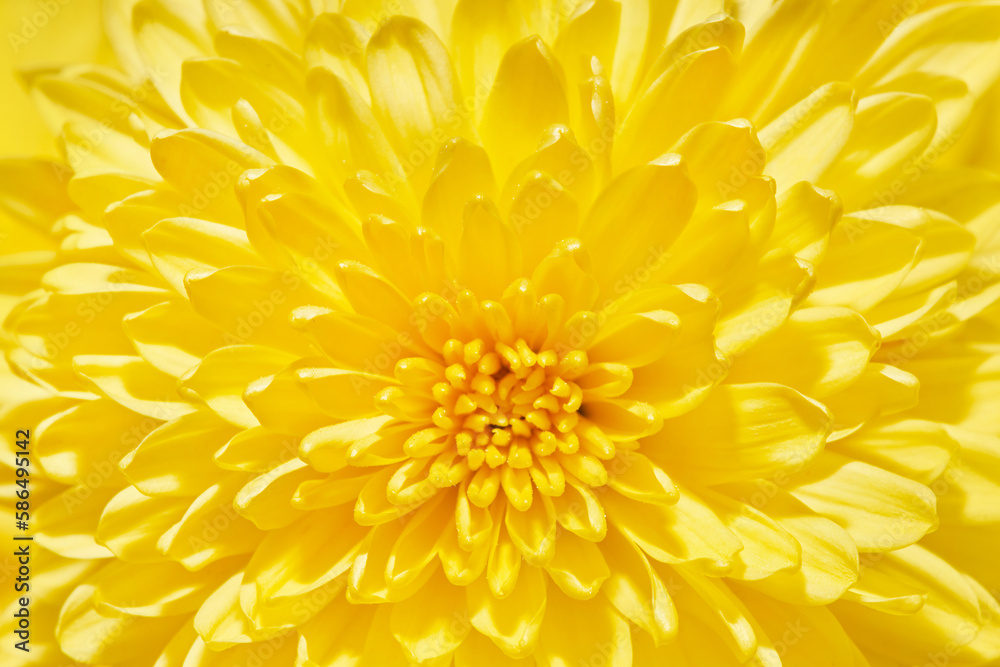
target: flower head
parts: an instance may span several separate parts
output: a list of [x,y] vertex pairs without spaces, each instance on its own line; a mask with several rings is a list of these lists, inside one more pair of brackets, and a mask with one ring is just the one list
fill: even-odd
[[81,64],[26,70],[22,76],[60,148],[59,160],[10,159],[0,164],[4,229],[18,236],[4,258],[5,434],[30,427],[34,449],[31,531],[39,548],[37,607],[50,620],[27,664],[268,665],[358,666],[587,665],[924,665],[944,655],[966,666],[1000,661],[996,572],[1000,431],[996,418],[998,177],[941,161],[1000,72],[1000,6],[990,2],[936,3],[933,7],[805,0],[711,6],[617,1],[299,2],[291,0],[123,0],[104,4],[104,21],[121,69]]

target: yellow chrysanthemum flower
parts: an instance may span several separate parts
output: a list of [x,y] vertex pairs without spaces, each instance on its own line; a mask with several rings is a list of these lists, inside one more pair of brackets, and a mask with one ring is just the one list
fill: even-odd
[[[78,61],[21,68],[20,75],[59,152],[0,161],[3,444],[5,535],[31,554],[26,575],[16,554],[5,561],[2,663],[20,665],[388,667],[629,666],[907,667],[1000,664],[1000,232],[1000,182],[986,138],[981,108],[1000,75],[1000,3],[986,1],[760,0],[104,0],[102,22],[118,68]],[[36,24],[38,45],[62,34]]]

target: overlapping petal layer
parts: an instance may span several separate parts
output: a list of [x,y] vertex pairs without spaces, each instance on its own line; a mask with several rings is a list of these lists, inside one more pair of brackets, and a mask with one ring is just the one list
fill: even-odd
[[5,449],[17,428],[33,430],[36,650],[16,664],[373,666],[572,665],[854,665],[991,664],[1000,658],[994,554],[1000,543],[997,395],[1000,197],[995,175],[942,161],[1000,74],[1000,6],[987,0],[910,6],[857,0],[714,3],[621,1],[107,0],[103,20],[121,69],[76,63],[22,74],[61,151],[59,160],[9,159],[0,164],[4,372],[0,379]]

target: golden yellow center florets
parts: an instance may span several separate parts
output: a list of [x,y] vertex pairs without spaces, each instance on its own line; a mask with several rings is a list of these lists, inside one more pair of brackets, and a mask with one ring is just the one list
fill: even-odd
[[444,343],[438,357],[409,357],[398,362],[394,373],[401,384],[384,392],[385,409],[392,410],[388,404],[408,396],[412,405],[424,405],[425,425],[406,440],[405,451],[415,458],[435,457],[427,478],[438,488],[464,483],[471,502],[484,507],[493,502],[501,486],[517,507],[530,507],[534,490],[551,497],[563,494],[567,474],[593,486],[606,483],[607,475],[601,461],[614,457],[615,444],[585,417],[585,389],[576,381],[586,376],[589,364],[587,354],[579,350],[534,349],[523,337],[505,341],[477,338],[467,341],[451,338]]
[[442,352],[446,366],[443,370],[444,381],[435,383],[432,388],[433,397],[440,405],[433,413],[432,420],[435,425],[453,435],[456,453],[467,458],[470,470],[479,470],[484,464],[495,469],[505,464],[516,469],[530,469],[535,457],[547,457],[557,452],[572,454],[579,450],[580,443],[575,431],[584,392],[571,379],[587,367],[586,353],[573,350],[560,355],[554,350],[535,351],[521,338],[512,345],[497,343],[489,347],[481,338],[466,343],[453,339],[446,343]]

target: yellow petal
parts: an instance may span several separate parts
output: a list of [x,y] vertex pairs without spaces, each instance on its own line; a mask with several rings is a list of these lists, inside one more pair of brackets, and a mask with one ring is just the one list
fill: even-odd
[[[603,289],[610,292],[615,283],[628,277],[637,278],[642,270],[656,264],[684,228],[694,208],[696,196],[694,185],[686,175],[677,155],[666,155],[650,164],[633,169],[621,175],[603,192],[580,229],[580,236],[593,262],[593,270]],[[630,224],[624,228],[619,224],[621,219],[630,219]]]
[[732,534],[705,504],[691,492],[681,488],[678,502],[670,506],[650,505],[644,504],[639,506],[614,492],[606,494],[602,499],[610,522],[637,544],[653,559],[668,563],[689,563],[697,570],[716,575],[727,572],[731,569],[735,555],[743,547],[738,538]]
[[162,132],[150,144],[150,153],[154,165],[163,178],[177,189],[181,196],[181,216],[207,218],[238,228],[243,227],[243,214],[236,196],[237,177],[245,170],[269,166],[274,163],[266,156],[238,141],[212,131],[200,129],[187,129],[174,132]]
[[667,664],[679,667],[695,667],[696,665],[709,664],[721,667],[737,667],[742,664],[723,643],[719,641],[717,632],[695,616],[689,615],[683,619],[684,629],[673,642],[657,646],[651,637],[643,633],[635,633],[632,642],[634,664]]
[[182,395],[201,400],[221,417],[233,424],[246,428],[258,426],[257,419],[243,401],[243,394],[249,384],[258,378],[272,374],[292,360],[292,356],[274,349],[248,345],[237,345],[217,349],[181,377],[178,386]]
[[116,487],[103,487],[91,488],[85,484],[69,488],[39,505],[34,514],[37,541],[45,548],[66,558],[108,558],[111,554],[101,536],[95,534],[102,512],[116,493]]
[[660,358],[673,342],[673,335],[680,325],[679,318],[673,313],[663,310],[623,315],[612,319],[601,329],[587,350],[588,357],[593,363],[610,362],[620,363],[633,368],[642,367]]
[[773,487],[761,487],[744,483],[729,488],[724,492],[733,497],[745,499],[773,519],[801,544],[802,561],[800,568],[786,572],[778,572],[758,581],[747,582],[747,585],[776,599],[792,604],[827,604],[839,598],[858,578],[858,555],[857,548],[850,536],[831,520],[818,516],[789,494]]
[[696,616],[717,631],[720,639],[737,659],[744,662],[756,654],[757,660],[762,664],[778,666],[782,663],[774,658],[767,636],[759,636],[754,621],[738,598],[724,581],[702,576],[683,567],[660,567],[661,575],[669,577],[677,604],[683,615],[682,619],[689,615]]
[[857,381],[845,390],[825,399],[825,403],[834,416],[834,429],[829,438],[833,441],[855,432],[859,427],[883,414],[890,414],[911,408],[917,404],[917,396],[920,384],[916,377],[893,366],[872,363],[868,365]]
[[191,218],[174,218],[157,223],[142,235],[153,261],[153,265],[175,290],[184,294],[184,275],[192,269],[213,269],[234,264],[256,264],[260,261],[243,232],[228,226]]
[[360,170],[369,171],[383,179],[391,192],[399,192],[405,196],[410,192],[403,166],[385,135],[368,104],[367,99],[360,94],[345,80],[322,67],[318,67],[311,70],[307,79],[307,84],[311,107],[310,116],[328,152],[342,157],[337,161],[331,160],[331,168],[343,178]]
[[866,317],[882,338],[886,357],[897,349],[900,342],[905,346],[915,336],[939,338],[959,325],[960,320],[955,314],[967,304],[959,304],[958,285],[955,280],[926,291],[900,297],[893,296],[865,313]]
[[697,283],[716,288],[724,283],[748,248],[750,238],[748,206],[743,200],[736,200],[723,203],[707,211],[696,213],[675,243],[671,247],[668,257],[663,257],[650,268],[659,268],[653,272],[658,280],[671,284]]
[[554,507],[549,497],[541,496],[539,502],[535,502],[527,509],[522,511],[509,504],[505,516],[505,525],[512,541],[516,545],[528,564],[538,566],[544,566],[552,559],[556,546],[556,531],[557,525]]
[[[380,605],[367,629],[367,634],[363,653],[357,663],[358,667],[378,667],[382,665],[402,666],[414,664],[412,660],[407,656],[407,652],[393,636],[391,625],[391,610],[389,606]],[[427,660],[424,664],[434,667],[443,667],[451,657],[447,657]]]
[[223,331],[196,314],[187,303],[176,301],[165,301],[144,311],[126,316],[122,322],[125,332],[132,340],[140,356],[157,369],[178,378],[194,366],[211,351],[226,344]]
[[927,592],[926,602],[918,612],[906,615],[886,614],[852,602],[837,602],[832,609],[845,628],[861,647],[876,656],[906,661],[923,660],[948,644],[957,660],[971,662],[995,659],[998,651],[995,644],[982,653],[975,640],[980,631],[992,638],[998,636],[995,626],[985,623],[985,613],[992,613],[991,609],[983,609],[976,589],[965,576],[922,547],[914,545],[885,555],[870,567],[904,584]]
[[[147,419],[108,400],[83,401],[61,412],[56,412],[43,421],[35,421],[39,426],[35,433],[35,452],[46,476],[63,484],[87,484],[91,486],[102,477],[114,480],[115,485],[120,485],[118,463],[127,452],[138,444]],[[45,406],[46,415],[51,411],[51,407]]]
[[826,664],[848,667],[865,667],[869,662],[854,643],[852,636],[842,627],[834,615],[822,607],[789,606],[757,593],[739,588],[736,593],[768,636],[773,638],[774,649],[780,657],[781,665],[789,667],[803,667]]
[[669,469],[676,467],[692,478],[707,483],[714,483],[764,477],[776,472],[800,469],[820,452],[831,425],[831,417],[824,407],[793,390],[779,385],[756,384],[752,385],[724,385],[716,389],[698,409],[666,422],[662,430],[647,442],[643,452]]
[[[294,275],[284,277],[286,285],[292,291],[299,290],[298,278],[308,282],[309,286],[327,295],[336,303],[341,298],[334,278],[338,263],[345,260],[370,261],[370,253],[362,238],[360,226],[354,216],[310,178],[286,165],[246,172],[240,178],[237,193],[244,208],[247,235],[257,252],[272,265],[289,269]],[[308,305],[322,305],[318,299],[307,299]]]
[[297,459],[292,459],[253,479],[240,489],[233,500],[233,507],[240,515],[249,520],[258,528],[266,531],[285,527],[302,516],[302,511],[292,506],[292,500],[300,484],[321,478],[321,474]]
[[459,253],[467,205],[480,197],[495,201],[497,189],[489,156],[483,148],[460,138],[447,143],[438,153],[433,177],[423,201],[422,216],[423,222],[438,233],[452,253]]
[[295,456],[300,440],[293,436],[271,432],[259,427],[255,427],[240,432],[214,453],[215,463],[224,469],[260,473],[268,471],[276,465],[285,462]]
[[455,667],[528,667],[536,663],[533,657],[518,659],[509,657],[488,638],[477,631],[472,631],[455,653]]
[[948,435],[960,444],[961,448],[951,470],[947,471],[943,482],[948,484],[948,490],[941,494],[941,515],[946,522],[968,525],[984,525],[993,523],[996,519],[995,501],[1000,493],[1000,475],[998,471],[998,438],[951,426],[947,428]]
[[360,491],[371,475],[367,470],[349,467],[334,474],[327,475],[317,480],[311,480],[301,483],[291,499],[291,506],[306,510],[313,510],[340,505],[354,501]]
[[842,205],[834,193],[816,188],[807,182],[800,182],[783,192],[777,199],[777,210],[775,226],[768,241],[772,253],[789,252],[816,265],[825,254],[831,231],[841,217]]
[[[310,512],[303,518],[289,526],[269,532],[257,548],[247,566],[240,592],[241,606],[258,627],[272,627],[285,625],[293,609],[304,604],[310,593],[329,584],[349,569],[357,548],[367,529],[353,524],[349,511],[341,507]],[[309,536],[306,540],[292,539],[296,536]]]
[[[175,113],[182,113],[178,90],[180,81],[181,64],[185,59],[199,57],[211,53],[211,42],[205,23],[206,16],[203,6],[192,4],[185,5],[186,13],[177,7],[158,0],[143,0],[132,5],[131,18],[131,33],[134,37],[134,49],[141,62],[136,64],[142,73],[159,72],[157,77],[151,77],[156,88]],[[131,57],[127,62],[135,62]]]
[[465,586],[481,576],[488,564],[491,542],[486,542],[472,546],[470,551],[466,551],[460,543],[457,535],[450,530],[445,532],[439,544],[439,555],[445,575],[451,583],[457,586]]
[[417,297],[422,293],[436,291],[443,281],[443,267],[438,264],[443,258],[445,249],[442,240],[430,230],[419,229],[414,236],[407,224],[398,222],[389,217],[376,214],[368,218],[362,225],[364,237],[373,254],[376,268],[385,275],[409,297]]
[[502,0],[498,2],[484,3],[473,0],[459,0],[455,7],[453,18],[452,46],[464,90],[472,92],[476,111],[475,122],[481,121],[486,92],[492,88],[503,55],[518,41],[529,34],[523,10],[515,0]]
[[679,627],[677,611],[669,593],[668,584],[662,580],[640,548],[628,538],[613,529],[600,547],[607,560],[610,573],[603,587],[604,593],[617,610],[651,636],[657,645],[668,643],[677,636]]
[[[534,152],[518,164],[502,188],[499,204],[501,211],[510,216],[511,225],[516,229],[521,219],[513,214],[520,210],[514,207],[518,204],[518,193],[536,179],[538,173],[550,176],[565,190],[570,193],[583,211],[588,208],[597,192],[599,176],[594,160],[589,157],[585,146],[581,144],[570,127],[562,123],[545,128]],[[531,217],[527,210],[523,212]]]
[[857,210],[874,201],[884,204],[892,204],[898,194],[892,190],[895,179],[900,179],[908,162],[920,156],[929,145],[937,128],[937,118],[933,101],[924,96],[901,93],[882,93],[865,97],[858,101],[853,132],[842,152],[819,181],[819,186],[833,190],[842,198],[847,210]]
[[[618,168],[627,168],[657,160],[690,128],[700,120],[711,117],[727,90],[736,68],[733,55],[726,47],[710,46],[704,49],[681,55],[655,80],[644,91],[623,121],[613,156]],[[676,99],[688,99],[691,103],[683,105],[676,104]]]
[[[539,293],[558,295],[564,299],[566,312],[573,313],[583,310],[588,310],[593,306],[598,294],[598,284],[589,271],[590,258],[577,240],[559,240],[553,235],[554,247],[534,268],[531,280]],[[531,241],[522,228],[521,232],[521,246],[530,252],[553,246],[538,240]],[[539,219],[525,223],[531,226],[532,234],[540,232],[534,225],[544,226],[545,220]],[[558,216],[558,204],[554,203],[546,210]],[[526,270],[531,264],[526,257],[524,266]],[[511,220],[514,225],[518,225],[512,212]]]
[[179,628],[184,621],[184,616],[174,616],[143,618],[120,613],[101,614],[94,606],[94,587],[90,585],[81,585],[74,590],[67,599],[59,615],[59,622],[55,633],[62,651],[72,659],[82,662],[94,663],[124,661],[140,658],[150,646],[162,646]]
[[363,603],[376,603],[390,601],[400,598],[391,592],[386,583],[385,571],[390,552],[396,543],[406,525],[401,521],[394,521],[377,525],[366,534],[358,548],[351,564],[348,579],[347,599],[354,604]]
[[571,533],[566,533],[559,536],[555,553],[545,569],[551,579],[566,595],[575,599],[589,599],[596,595],[610,575],[610,570],[600,547]]
[[558,521],[565,529],[589,541],[598,542],[603,541],[607,528],[607,521],[600,500],[593,490],[587,486],[568,479],[564,493],[553,498]]
[[407,354],[411,340],[373,318],[311,306],[292,311],[292,324],[306,333],[310,338],[338,368],[362,371],[369,374],[391,376],[397,362]]
[[23,347],[37,356],[67,365],[75,355],[132,355],[135,351],[128,348],[128,338],[120,325],[122,318],[129,314],[141,311],[165,300],[169,293],[136,272],[97,263],[69,263],[50,270],[41,279],[47,292],[32,300],[25,300],[9,317],[9,326]]
[[628,451],[623,449],[609,465],[609,486],[622,495],[641,502],[669,505],[678,500],[678,491],[675,485],[661,468],[641,453]]
[[358,495],[354,510],[356,522],[361,525],[372,526],[382,525],[404,516],[417,507],[406,505],[398,505],[391,502],[387,495],[387,485],[401,467],[406,463],[397,465],[390,465],[380,469],[372,476],[361,490]]
[[157,370],[138,357],[120,356],[81,356],[74,359],[74,370],[100,393],[130,410],[163,421],[173,419],[193,411],[193,406],[181,401],[174,388],[175,379]]
[[506,599],[515,588],[521,570],[523,558],[519,549],[511,537],[510,532],[506,527],[505,522],[501,523],[500,515],[505,512],[506,505],[501,503],[491,508],[491,514],[495,516],[492,539],[490,543],[489,558],[487,565],[486,578],[491,594],[499,599]]
[[316,370],[315,366],[326,366],[327,360],[314,357],[302,359],[291,364],[275,374],[256,379],[248,385],[243,395],[243,401],[263,427],[276,431],[302,436],[329,423],[329,417],[323,414],[317,407],[317,402],[312,400],[310,389],[303,385],[302,375]]
[[[873,568],[865,566],[860,570],[858,582],[847,591],[842,599],[852,601],[881,612],[892,614],[912,614],[920,610],[926,602],[927,592],[910,581],[906,581],[887,568]],[[878,559],[880,555],[864,555],[861,562],[867,564],[868,559]]]
[[337,659],[355,661],[363,652],[368,629],[372,624],[377,605],[359,605],[351,604],[343,597],[334,600],[320,611],[317,615],[298,629],[299,634],[298,659],[306,658],[313,664],[334,664]]
[[215,467],[210,459],[213,453],[213,444],[220,446],[235,434],[236,429],[208,411],[198,411],[180,417],[159,427],[147,435],[137,449],[130,452],[122,459],[120,466],[131,483],[145,495],[154,496],[196,496],[213,484],[222,473]]
[[911,348],[904,350],[904,354],[894,356],[892,360],[907,359],[906,370],[914,375],[922,388],[920,397],[922,418],[953,424],[967,430],[989,433],[995,433],[998,414],[993,408],[997,390],[997,370],[1000,359],[990,351],[977,349],[963,344],[944,344],[927,350],[925,354],[914,356]]
[[162,560],[163,556],[157,551],[157,543],[161,536],[182,518],[190,503],[190,499],[176,498],[152,498],[144,496],[133,487],[128,487],[104,503],[105,507],[95,534],[95,539],[109,548],[119,558],[126,561],[145,562]]
[[761,129],[759,136],[767,154],[766,174],[774,178],[781,191],[800,181],[815,181],[829,166],[841,151],[848,140],[853,126],[854,102],[854,90],[844,83],[829,83],[819,88]]
[[859,549],[885,551],[898,549],[913,543],[937,526],[936,499],[930,489],[920,484],[859,461],[853,461],[827,451],[805,472],[794,476],[789,492],[815,511],[838,522],[849,534]]
[[[468,113],[463,105],[456,75],[446,48],[429,28],[418,20],[396,16],[384,22],[367,45],[367,70],[374,111],[384,127],[390,128],[390,139],[404,159],[404,167],[416,183],[426,183],[431,171],[433,157],[444,140],[470,134]],[[428,137],[442,135],[442,140],[428,142]]]
[[976,236],[947,216],[933,211],[906,206],[887,206],[866,211],[858,216],[859,220],[884,222],[908,229],[918,235],[923,242],[920,260],[906,276],[894,293],[894,297],[906,296],[925,291],[957,276],[971,258],[976,242]]
[[609,667],[631,667],[632,656],[629,624],[613,607],[600,597],[585,601],[573,600],[554,589],[550,589],[547,600],[546,614],[537,649],[541,659],[552,665],[572,665],[591,660],[596,655],[601,655]]
[[761,176],[766,159],[766,154],[751,123],[743,118],[727,122],[704,122],[697,124],[679,139],[670,151],[681,155],[698,189],[700,208],[710,207],[729,200],[748,182]]
[[266,653],[270,652],[269,660],[272,664],[290,667],[294,664],[295,656],[295,647],[294,634],[286,632],[264,640],[248,644],[243,644],[233,647],[223,654],[207,647],[201,638],[197,638],[192,642],[184,660],[184,664],[200,667],[213,667],[218,664],[220,660],[231,661],[242,663],[256,659],[262,652]]
[[790,313],[793,304],[813,287],[813,268],[807,261],[785,255],[768,257],[759,263],[753,277],[735,275],[728,287],[720,292],[721,313],[716,333],[716,345],[728,354],[740,354],[783,323]]
[[481,578],[467,587],[467,601],[473,627],[491,639],[508,656],[516,658],[526,657],[533,653],[537,644],[546,607],[547,589],[544,573],[541,569],[526,565],[518,579],[517,585],[508,597],[501,599],[494,597],[485,581]]
[[158,667],[181,667],[192,649],[200,640],[193,626],[189,624],[184,624],[165,645],[160,653],[156,663]]
[[618,3],[599,1],[579,6],[560,28],[559,33],[554,43],[554,50],[561,63],[566,67],[567,85],[568,91],[579,87],[595,74],[593,60],[597,60],[602,68],[611,66],[619,36],[618,31],[622,9]]
[[223,583],[239,564],[231,562],[220,562],[194,573],[187,571],[180,565],[169,561],[155,564],[134,564],[116,561],[104,568],[89,582],[95,587],[94,600],[99,612],[125,613],[144,617],[171,616],[195,612],[213,589]]
[[370,440],[391,440],[397,444],[400,454],[404,440],[414,431],[410,426],[404,430],[385,416],[347,421],[319,429],[304,437],[298,452],[314,468],[323,472],[334,472],[343,468],[355,446],[361,447]]
[[546,128],[556,123],[565,124],[570,119],[562,69],[538,36],[519,41],[504,54],[484,108],[480,130],[485,146],[494,160],[494,167],[499,178],[504,179],[516,163],[532,153]]
[[195,570],[227,557],[252,552],[262,540],[263,533],[254,527],[252,523],[236,513],[232,505],[234,496],[244,480],[243,476],[235,475],[209,488],[191,502],[181,517],[160,536],[156,546],[157,551],[191,569]]
[[342,262],[337,268],[337,280],[339,285],[350,304],[358,314],[374,318],[400,331],[408,331],[414,328],[411,323],[415,320],[411,305],[404,295],[383,277],[364,265],[353,262]]
[[295,5],[267,0],[253,0],[237,5],[205,5],[209,20],[218,28],[229,26],[238,27],[262,36],[271,41],[285,44],[291,48],[299,47],[301,40],[301,34],[304,27],[304,16],[297,11]]
[[998,72],[996,53],[998,8],[990,4],[976,4],[968,6],[942,6],[913,16],[902,22],[882,44],[859,75],[859,80],[865,85],[884,82],[913,71],[948,74],[963,79],[978,96],[994,79]]
[[292,272],[252,266],[230,266],[212,271],[193,270],[186,275],[184,281],[185,290],[195,311],[216,324],[227,333],[227,341],[231,344],[261,344],[306,354],[309,346],[294,331],[289,322],[291,314],[297,307],[308,304],[326,306],[337,305],[338,299],[334,296],[326,296],[311,287],[305,279]]
[[761,16],[748,27],[746,44],[740,58],[738,74],[722,111],[727,116],[744,117],[758,123],[767,123],[781,111],[790,107],[795,100],[789,100],[783,88],[816,32],[816,28],[823,14],[822,8],[807,2],[786,1],[759,8]]
[[844,217],[844,221],[833,230],[828,251],[817,275],[817,286],[806,302],[811,305],[845,306],[863,312],[889,295],[899,286],[915,264],[923,244],[915,234],[900,227],[853,215]]
[[785,385],[794,388],[806,395],[821,398],[843,389],[859,377],[878,346],[879,337],[856,311],[844,308],[806,308],[795,311],[777,332],[749,350],[735,362],[727,379],[728,382],[766,381]]
[[458,279],[481,298],[499,299],[520,271],[521,263],[520,247],[510,229],[500,220],[494,207],[488,201],[478,200],[470,204],[466,212],[460,246]]
[[[4,174],[3,197],[9,204],[18,203],[9,207],[16,219],[26,223],[28,227],[44,233],[55,220],[70,212],[76,208],[66,191],[59,169],[60,163],[48,160],[16,159],[7,158],[1,162]],[[42,246],[50,248],[50,243]]]
[[[61,133],[67,144],[66,151],[72,164],[75,176],[88,176],[103,173],[130,172],[155,182],[159,180],[149,159],[147,137],[134,100],[127,96],[119,96],[111,86],[99,85],[84,76],[55,74],[34,78],[31,82],[31,92],[42,117],[56,134]],[[90,139],[100,135],[100,141],[95,142]]]
[[215,589],[198,609],[194,617],[194,628],[208,647],[214,650],[224,649],[237,644],[248,643],[267,638],[271,633],[262,632],[254,628],[252,623],[239,606],[239,592],[244,572],[239,571]]
[[691,284],[681,287],[656,287],[632,293],[637,302],[648,296],[661,307],[673,312],[680,318],[681,326],[674,339],[675,343],[667,351],[660,360],[634,371],[632,384],[625,397],[645,402],[654,406],[665,419],[690,410],[708,395],[708,391],[723,378],[727,366],[717,352],[713,336],[718,308],[718,300],[706,289]]
[[389,555],[385,571],[386,584],[394,588],[401,588],[416,581],[435,559],[437,542],[453,520],[454,515],[455,497],[454,492],[443,492],[437,494],[412,514]]
[[148,268],[152,267],[151,260],[140,235],[161,220],[181,215],[182,197],[170,189],[163,188],[144,191],[132,194],[108,206],[103,217],[105,228],[125,256]]
[[743,544],[743,549],[736,555],[733,569],[728,576],[734,579],[750,581],[764,578],[776,572],[789,572],[799,568],[802,561],[802,548],[798,541],[762,508],[755,507],[756,497],[738,499],[726,494],[724,487],[698,489],[699,496],[722,522]]
[[863,461],[883,469],[928,485],[940,476],[959,453],[959,443],[951,437],[943,425],[925,420],[892,418],[882,421],[853,435],[830,444],[828,448],[858,460]]
[[305,41],[304,56],[309,65],[314,68],[321,65],[325,69],[331,71],[359,94],[367,98],[369,94],[366,77],[367,75],[364,54],[368,35],[361,24],[340,13],[325,13],[317,15],[311,25]]
[[466,612],[466,601],[463,589],[450,584],[440,572],[432,577],[421,591],[406,600],[393,604],[390,616],[390,625],[393,635],[414,660],[423,661],[440,657],[458,648],[470,631],[470,626],[463,622],[455,622],[456,617]]

